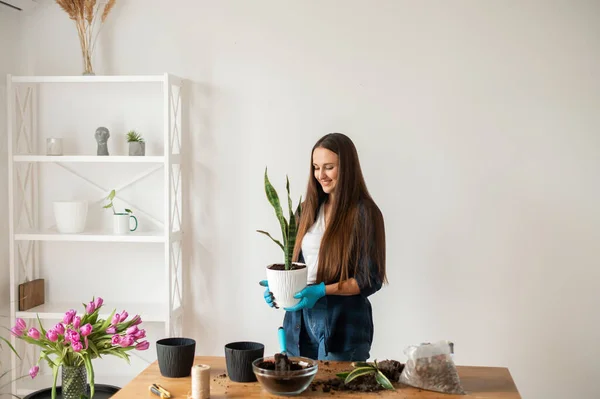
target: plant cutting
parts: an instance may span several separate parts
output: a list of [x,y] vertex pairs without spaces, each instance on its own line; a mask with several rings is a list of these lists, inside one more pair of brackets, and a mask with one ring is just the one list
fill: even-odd
[[132,130],[127,133],[127,141],[129,144],[129,156],[145,156],[145,142],[141,135],[134,130]]
[[[136,217],[132,215],[133,213],[132,209],[125,208],[123,212],[116,212],[113,202],[116,195],[116,190],[113,189],[106,198],[108,204],[104,205],[103,208],[108,209],[112,209],[113,213],[113,229],[115,234],[127,234],[132,231],[136,230],[138,226],[138,222]],[[130,219],[133,219],[135,223],[135,226],[132,230],[130,227]]]
[[297,228],[297,222],[301,213],[301,198],[294,213],[290,190],[289,178],[286,175],[286,181],[287,199],[289,211],[289,216],[287,220],[283,213],[278,193],[271,183],[268,177],[267,168],[265,168],[264,179],[264,187],[267,198],[273,208],[282,232],[282,242],[276,239],[269,233],[263,230],[256,231],[270,238],[284,253],[284,263],[278,263],[267,266],[267,282],[261,282],[262,286],[268,284],[268,290],[273,293],[274,300],[278,307],[290,307],[295,305],[301,300],[294,298],[294,294],[301,291],[307,284],[307,270],[306,265],[302,263],[292,262],[293,253],[296,242]]
[[346,372],[335,374],[340,378],[344,379],[344,384],[348,385],[354,380],[360,377],[372,376],[375,380],[382,388],[390,390],[395,390],[394,386],[378,366],[377,359],[373,363],[363,362],[358,362],[354,363],[355,368],[351,372]]
[[35,378],[39,371],[39,362],[45,360],[53,373],[52,398],[56,399],[56,387],[59,368],[62,372],[62,397],[66,399],[80,399],[82,395],[87,395],[87,387],[89,378],[89,397],[94,398],[94,372],[92,360],[107,355],[117,356],[129,362],[130,350],[147,350],[150,342],[143,340],[146,336],[145,330],[138,328],[142,322],[139,314],[128,320],[129,314],[124,309],[121,313],[117,313],[115,308],[107,319],[100,318],[99,313],[103,305],[103,298],[97,297],[87,304],[83,304],[85,311],[80,317],[74,309],[69,310],[64,314],[63,320],[48,330],[44,328],[38,316],[38,328],[32,326],[28,328],[24,320],[19,318],[11,329],[13,335],[29,344],[36,345],[41,348],[37,363],[29,371],[31,378]]

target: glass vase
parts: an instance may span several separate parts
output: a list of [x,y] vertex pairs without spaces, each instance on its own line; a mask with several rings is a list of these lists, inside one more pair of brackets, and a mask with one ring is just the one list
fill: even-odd
[[81,399],[82,395],[86,395],[83,397],[89,397],[88,391],[87,376],[85,365],[79,366],[66,366],[61,366],[62,370],[61,379],[62,377],[62,398],[67,399]]

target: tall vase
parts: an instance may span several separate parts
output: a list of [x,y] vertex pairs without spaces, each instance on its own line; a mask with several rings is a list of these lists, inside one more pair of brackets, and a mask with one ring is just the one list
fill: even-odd
[[83,57],[84,69],[83,75],[86,76],[94,76],[95,74],[92,63],[92,56],[91,49],[88,47],[82,45],[82,53]]
[[87,374],[85,366],[68,366],[62,365],[62,399],[80,399],[82,396],[89,397],[87,380]]

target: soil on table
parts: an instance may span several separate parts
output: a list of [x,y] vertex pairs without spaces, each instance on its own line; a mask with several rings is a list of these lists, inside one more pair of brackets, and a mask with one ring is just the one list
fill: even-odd
[[[337,377],[324,380],[316,380],[311,383],[311,390],[316,391],[319,389],[326,393],[334,391],[346,391],[369,392],[379,391],[384,389],[376,380],[374,374],[360,376],[353,380],[348,384],[345,384],[343,379]],[[378,362],[378,366],[381,371],[388,379],[392,383],[397,382],[405,365],[395,360],[386,360],[384,361]]]
[[[277,271],[285,270],[285,264],[274,264],[269,266],[269,269],[274,270],[279,270]],[[306,266],[304,265],[298,265],[292,264],[289,270],[298,270],[306,268]]]

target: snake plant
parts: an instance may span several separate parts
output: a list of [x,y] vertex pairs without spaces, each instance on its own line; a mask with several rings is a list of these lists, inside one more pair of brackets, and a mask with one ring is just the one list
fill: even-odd
[[348,384],[355,379],[361,376],[370,375],[374,375],[375,379],[379,385],[386,389],[391,390],[395,390],[394,386],[393,386],[389,380],[383,373],[379,368],[376,359],[374,363],[360,362],[356,362],[352,364],[356,367],[352,371],[340,373],[336,374],[338,378],[344,379],[344,384]]
[[301,197],[295,212],[293,211],[290,190],[289,179],[286,175],[286,185],[289,213],[288,221],[284,216],[278,193],[270,182],[267,173],[267,168],[265,168],[264,179],[264,186],[267,199],[274,209],[277,218],[282,232],[283,243],[271,236],[268,232],[261,230],[256,231],[267,236],[281,248],[284,253],[284,258],[285,270],[290,270],[292,263],[293,252],[296,240],[297,230],[297,220],[300,218],[302,197]]

